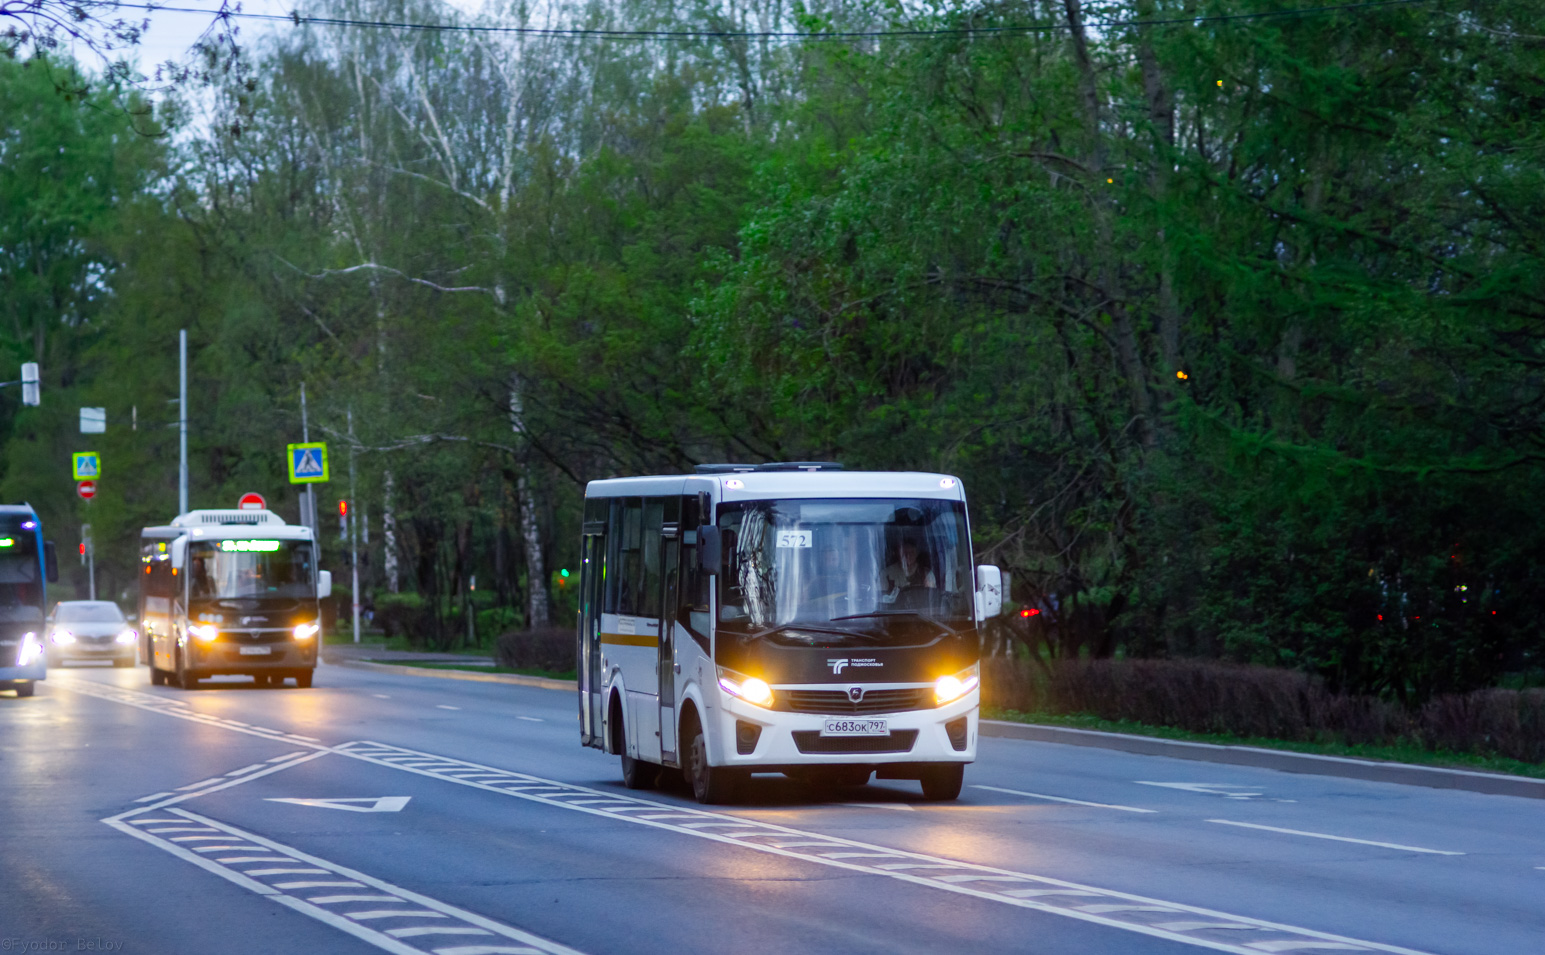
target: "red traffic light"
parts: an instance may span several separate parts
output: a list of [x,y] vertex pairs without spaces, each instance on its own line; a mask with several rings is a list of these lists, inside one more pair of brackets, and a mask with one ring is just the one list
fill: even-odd
[[339,500],[338,505],[338,513],[341,518],[347,517],[348,511],[348,502],[345,500]]
[[1028,618],[1040,614],[1039,608],[1025,607],[1020,610],[1019,615],[1023,618]]

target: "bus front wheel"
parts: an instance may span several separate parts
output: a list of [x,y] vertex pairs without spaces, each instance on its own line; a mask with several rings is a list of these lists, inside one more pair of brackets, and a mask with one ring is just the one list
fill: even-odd
[[304,689],[311,688],[313,683],[313,671],[309,670],[305,670],[295,673],[295,679],[297,688]]
[[924,798],[931,801],[950,801],[958,798],[963,787],[964,763],[944,763],[926,766],[921,773],[920,781]]
[[706,741],[701,727],[695,720],[689,724],[690,744],[688,748],[684,774],[693,791],[694,798],[701,804],[721,804],[733,800],[740,781],[740,773],[730,768],[710,766],[708,758]]
[[34,696],[36,686],[34,681],[25,681],[13,685],[18,698],[25,698]]

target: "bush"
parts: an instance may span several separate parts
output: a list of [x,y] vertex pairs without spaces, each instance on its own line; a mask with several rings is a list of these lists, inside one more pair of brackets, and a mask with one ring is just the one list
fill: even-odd
[[435,632],[435,623],[432,610],[419,595],[411,593],[382,593],[375,600],[375,621],[388,639],[398,635],[404,636],[412,646],[422,646],[428,637]]
[[1028,661],[995,657],[984,661],[983,702],[989,706],[1022,711],[1086,715],[1213,734],[1364,745],[1417,743],[1431,749],[1499,756],[1531,762],[1545,762],[1545,690],[1488,690],[1435,697],[1416,711],[1376,697],[1332,693],[1320,679],[1297,671],[1191,660],[1064,660],[1036,670]]
[[538,669],[556,672],[570,672],[576,668],[576,636],[572,629],[550,627],[537,630],[505,632],[496,640],[494,657],[497,666],[518,669]]

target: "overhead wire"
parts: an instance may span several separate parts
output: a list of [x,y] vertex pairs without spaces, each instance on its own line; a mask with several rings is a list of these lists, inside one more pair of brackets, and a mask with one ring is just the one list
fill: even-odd
[[[374,20],[342,17],[304,16],[293,10],[290,14],[251,13],[228,9],[212,10],[156,4],[106,3],[112,7],[160,12],[195,13],[218,17],[309,25],[417,31],[498,34],[559,38],[644,39],[784,39],[818,41],[876,38],[944,38],[983,35],[1021,35],[1066,30],[1064,22],[1014,25],[826,31],[764,30],[760,31],[616,29],[569,27],[545,27]],[[1086,19],[1087,27],[1109,30],[1143,27],[1305,17],[1380,8],[1429,5],[1440,0],[1367,0],[1363,2],[1240,13],[1140,19]]]

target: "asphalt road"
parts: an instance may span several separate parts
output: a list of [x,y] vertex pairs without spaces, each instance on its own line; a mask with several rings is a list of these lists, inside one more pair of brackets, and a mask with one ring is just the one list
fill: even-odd
[[216,682],[194,692],[149,687],[145,670],[53,669],[32,700],[0,696],[0,951],[165,953],[385,952],[489,955],[500,953],[956,953],[1415,952],[1475,955],[1545,952],[1545,801],[1262,771],[1028,741],[985,739],[958,804],[925,804],[913,782],[881,782],[833,793],[808,790],[780,777],[761,777],[740,804],[705,810],[679,791],[635,793],[622,788],[616,759],[578,746],[574,698],[566,692],[322,667],[312,690]]

